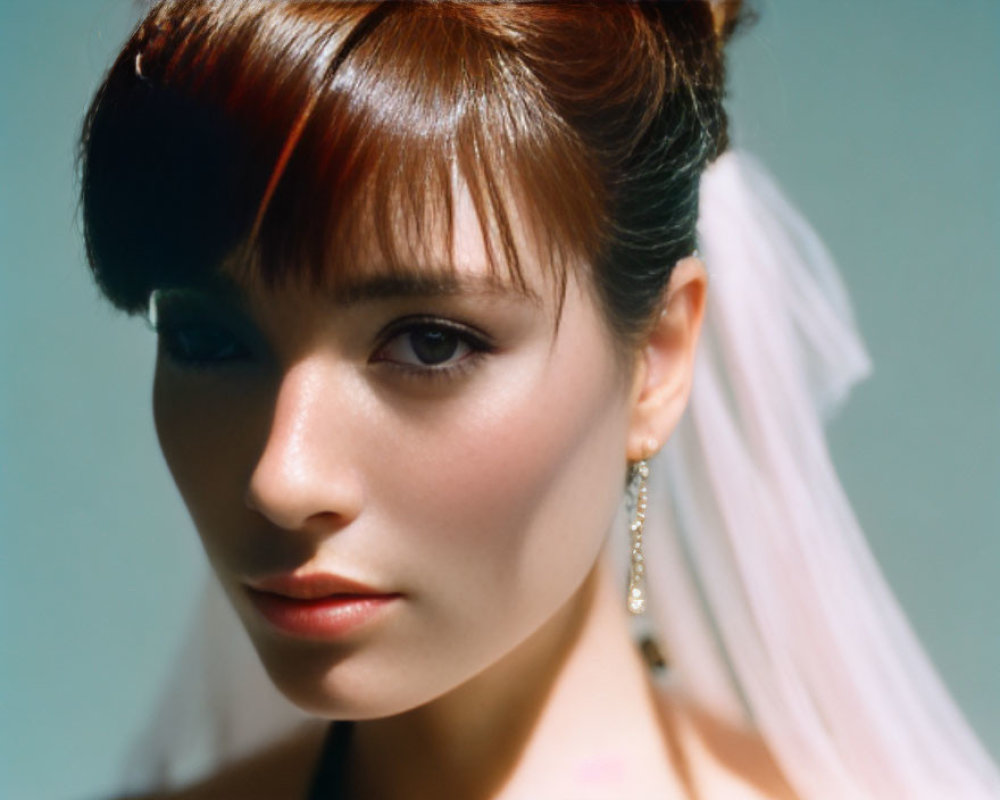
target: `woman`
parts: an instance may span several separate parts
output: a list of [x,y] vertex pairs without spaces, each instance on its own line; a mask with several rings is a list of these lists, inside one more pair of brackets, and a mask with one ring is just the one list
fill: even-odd
[[[738,199],[747,179],[725,152],[722,45],[736,21],[731,3],[224,3],[189,0],[156,7],[124,48],[93,103],[83,139],[83,201],[88,253],[99,284],[115,305],[136,313],[149,309],[161,340],[153,405],[161,445],[217,575],[274,686],[310,716],[342,723],[309,725],[275,749],[215,774],[188,796],[515,797],[994,796],[997,777],[938,685],[870,566],[816,435],[815,406],[830,407],[864,368],[863,352],[842,334],[846,308],[818,255],[813,275],[779,273],[754,243],[812,244],[753,217],[755,197],[720,218],[705,194],[700,238],[707,263],[760,266],[713,276],[716,326],[696,360],[709,282],[695,250],[700,175],[714,161],[712,184]],[[640,615],[658,603],[675,670],[671,684],[655,685],[631,640],[627,614]],[[661,526],[684,529],[690,551],[654,556],[645,516],[669,511]],[[615,581],[608,540],[627,543],[628,605]],[[624,533],[614,522],[626,482],[636,505]],[[658,468],[671,485],[670,497],[646,496]],[[697,389],[688,428],[678,428],[693,382]],[[733,377],[724,391],[711,352]],[[244,709],[256,694],[240,693],[229,704]],[[704,598],[685,576],[689,557]],[[647,464],[677,430],[660,464]]]

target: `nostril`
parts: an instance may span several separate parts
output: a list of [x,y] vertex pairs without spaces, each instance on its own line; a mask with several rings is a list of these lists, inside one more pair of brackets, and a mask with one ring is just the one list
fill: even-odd
[[303,465],[291,470],[288,463],[281,465],[263,458],[250,478],[244,498],[245,506],[281,529],[292,531],[299,530],[327,531],[342,527],[359,514],[361,505],[360,485],[343,462],[316,463],[307,468]]

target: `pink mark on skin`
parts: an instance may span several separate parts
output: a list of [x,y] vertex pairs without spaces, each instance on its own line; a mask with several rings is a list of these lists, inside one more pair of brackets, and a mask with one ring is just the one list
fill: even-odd
[[618,757],[596,757],[583,760],[577,767],[577,777],[582,783],[593,784],[610,784],[619,782],[625,777],[625,766],[623,760]]

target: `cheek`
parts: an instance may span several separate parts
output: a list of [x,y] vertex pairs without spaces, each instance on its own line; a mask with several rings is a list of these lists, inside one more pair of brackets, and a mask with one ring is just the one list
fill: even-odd
[[393,509],[392,529],[407,531],[407,551],[426,575],[443,576],[447,588],[435,590],[443,614],[458,615],[471,625],[502,610],[509,619],[540,621],[576,589],[594,564],[619,503],[623,487],[626,419],[623,391],[611,356],[588,359],[587,337],[567,337],[579,346],[532,354],[520,362],[499,366],[476,390],[448,408],[448,413],[415,436],[413,427],[400,423],[394,438],[398,444],[391,478],[380,483],[381,508]]
[[196,377],[176,374],[170,367],[159,364],[154,378],[153,405],[154,422],[163,455],[173,478],[210,556],[222,548],[236,543],[226,541],[240,530],[247,531],[246,518],[249,514],[244,502],[249,467],[253,458],[253,443],[266,433],[267,414],[264,402],[253,402],[258,394],[247,381],[215,381],[209,377]]

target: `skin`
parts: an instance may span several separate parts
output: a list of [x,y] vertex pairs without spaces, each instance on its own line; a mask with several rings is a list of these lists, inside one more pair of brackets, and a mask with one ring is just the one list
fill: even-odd
[[[161,346],[153,395],[156,426],[166,460],[202,538],[206,552],[274,683],[292,702],[324,719],[358,719],[351,754],[351,791],[357,798],[668,798],[724,789],[726,797],[784,796],[784,786],[758,741],[746,736],[721,748],[694,712],[654,688],[629,636],[624,600],[609,574],[606,545],[622,495],[627,463],[652,454],[676,426],[687,401],[708,282],[702,264],[692,257],[677,264],[661,310],[645,342],[624,365],[589,287],[572,271],[560,315],[548,272],[525,235],[520,243],[530,296],[491,281],[478,221],[467,203],[459,205],[452,251],[458,281],[449,291],[327,293],[293,288],[211,296],[196,303],[164,296],[165,322],[204,319],[227,332],[207,363],[190,363]],[[401,596],[373,621],[332,642],[305,641],[273,630],[247,599],[243,583],[291,570],[331,572]],[[313,726],[279,749],[218,776],[185,796],[275,796],[302,796],[319,748],[319,728]],[[489,353],[458,345],[448,373],[430,371],[414,349],[428,333],[391,327],[412,314],[460,323],[486,335]],[[367,279],[379,271],[374,262],[357,271]]]

